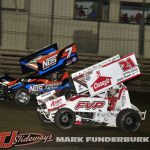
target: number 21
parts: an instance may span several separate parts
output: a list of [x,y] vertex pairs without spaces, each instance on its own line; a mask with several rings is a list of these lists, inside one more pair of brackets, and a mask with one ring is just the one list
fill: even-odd
[[136,66],[132,59],[131,58],[127,58],[127,59],[120,62],[119,63],[123,71],[126,71]]

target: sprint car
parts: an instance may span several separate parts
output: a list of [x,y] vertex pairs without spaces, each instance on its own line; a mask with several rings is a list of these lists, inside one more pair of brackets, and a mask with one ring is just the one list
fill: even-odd
[[72,84],[70,83],[69,78],[68,72],[65,71],[64,68],[76,62],[78,59],[76,51],[76,45],[72,44],[60,50],[58,50],[57,44],[54,44],[47,47],[45,47],[31,54],[20,59],[20,65],[22,70],[22,74],[29,73],[31,74],[22,79],[15,79],[8,75],[4,75],[0,77],[0,98],[3,99],[8,99],[8,98],[12,99],[19,105],[27,105],[33,97],[34,98],[38,95],[52,90],[56,90],[65,94],[67,94],[67,90],[69,90],[72,88]]
[[61,95],[55,91],[48,92],[41,95],[37,96],[38,107],[37,109],[38,115],[40,119],[43,123],[55,123],[59,128],[64,129],[69,129],[76,125],[81,125],[104,126],[117,127],[125,131],[130,132],[134,132],[138,130],[140,126],[141,120],[145,120],[146,112],[141,112],[136,106],[131,103],[127,87],[124,84],[124,82],[131,79],[141,75],[137,63],[136,59],[133,53],[122,58],[118,55],[96,64],[80,71],[72,74],[72,79],[74,83],[76,90],[78,94],[67,97],[65,95]]

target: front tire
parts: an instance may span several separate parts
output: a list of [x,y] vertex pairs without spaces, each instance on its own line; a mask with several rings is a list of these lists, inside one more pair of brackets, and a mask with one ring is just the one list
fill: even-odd
[[58,127],[62,129],[71,129],[73,126],[75,122],[75,113],[71,110],[67,108],[63,108],[59,110],[58,111],[56,114],[54,119],[57,126]]
[[138,130],[140,126],[141,122],[141,117],[139,113],[135,110],[131,109],[126,109],[122,110],[117,116],[116,121],[117,128],[118,127],[122,130],[128,132],[134,132]]
[[29,94],[28,90],[27,90],[23,88],[22,88],[18,90],[17,90],[15,94],[15,98],[14,99],[16,104],[20,106],[23,106],[28,105],[31,99],[31,95]]
[[51,121],[47,119],[44,115],[39,112],[37,112],[38,117],[41,123],[44,124],[48,124],[53,123]]

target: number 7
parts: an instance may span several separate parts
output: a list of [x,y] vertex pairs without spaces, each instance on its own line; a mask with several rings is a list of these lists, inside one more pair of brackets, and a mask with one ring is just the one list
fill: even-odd
[[72,47],[70,47],[68,48],[64,51],[68,53],[67,58],[70,58],[72,51]]

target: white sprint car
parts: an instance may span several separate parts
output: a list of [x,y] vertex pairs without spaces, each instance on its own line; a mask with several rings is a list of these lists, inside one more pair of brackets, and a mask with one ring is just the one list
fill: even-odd
[[72,74],[72,79],[76,90],[76,94],[70,90],[70,95],[59,95],[59,93],[55,91],[48,92],[38,96],[37,97],[38,106],[37,111],[41,120],[45,123],[55,123],[59,128],[64,129],[69,129],[76,125],[108,126],[113,127],[118,127],[124,131],[133,132],[137,131],[140,128],[141,120],[145,120],[146,112],[141,112],[136,106],[131,103],[129,95],[127,88],[123,83],[126,81],[136,77],[140,75],[140,71],[138,67],[136,59],[133,53],[121,58],[117,55],[106,60]]

